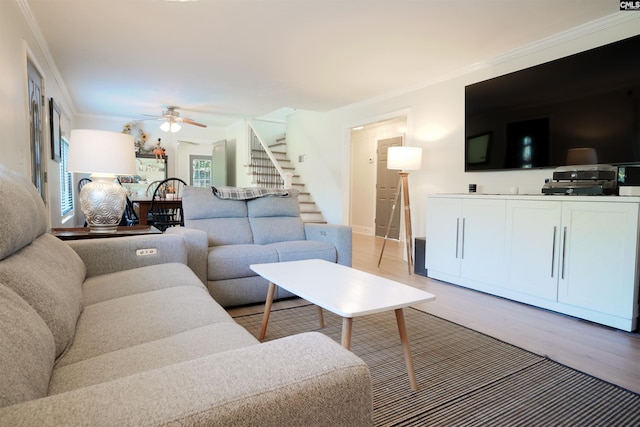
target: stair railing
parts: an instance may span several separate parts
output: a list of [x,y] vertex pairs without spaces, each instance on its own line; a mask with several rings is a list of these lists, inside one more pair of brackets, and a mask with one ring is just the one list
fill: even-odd
[[[259,186],[270,188],[290,188],[291,184],[291,174],[284,172],[269,147],[260,136],[249,121],[250,138],[251,142],[251,160],[250,162],[251,172],[256,176],[256,180]],[[258,157],[253,154],[262,153],[266,155]],[[287,187],[287,180],[289,183]]]

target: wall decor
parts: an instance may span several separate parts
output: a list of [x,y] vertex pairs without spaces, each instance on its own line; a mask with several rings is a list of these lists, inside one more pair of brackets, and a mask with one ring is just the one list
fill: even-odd
[[51,149],[51,159],[60,162],[61,160],[61,113],[59,108],[52,97],[50,100],[50,127]]
[[122,133],[131,135],[134,139],[135,153],[152,153],[153,148],[149,146],[146,146],[147,140],[147,136],[141,127],[139,123],[134,121],[135,122],[129,122],[124,125]]

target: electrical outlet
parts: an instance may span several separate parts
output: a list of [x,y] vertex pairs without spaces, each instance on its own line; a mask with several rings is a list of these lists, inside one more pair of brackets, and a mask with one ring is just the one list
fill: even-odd
[[150,248],[146,249],[140,249],[136,250],[136,255],[139,256],[143,256],[154,255],[157,253],[157,249],[155,248]]

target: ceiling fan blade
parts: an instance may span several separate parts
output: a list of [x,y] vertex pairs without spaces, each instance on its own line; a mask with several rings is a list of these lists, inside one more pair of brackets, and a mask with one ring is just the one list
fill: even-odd
[[141,114],[141,116],[147,117],[140,120],[160,120],[165,118],[163,116],[151,115],[145,114]]
[[188,124],[204,128],[208,127],[206,125],[196,122],[191,119],[187,118],[181,118],[181,121]]

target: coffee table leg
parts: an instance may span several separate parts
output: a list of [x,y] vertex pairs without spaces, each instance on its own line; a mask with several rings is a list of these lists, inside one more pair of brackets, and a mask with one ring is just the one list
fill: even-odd
[[263,340],[265,336],[268,322],[273,302],[273,298],[275,293],[276,284],[270,282],[269,285],[266,299],[265,303],[265,307],[260,331],[259,336],[259,340]]
[[406,326],[403,308],[395,309],[395,313],[400,337],[402,344],[404,352],[405,360],[406,365],[412,390],[417,392],[418,386],[414,368]]
[[351,337],[352,331],[352,324],[353,318],[343,318],[341,345],[345,348],[349,350],[350,348]]
[[322,307],[318,306],[317,307],[319,316],[320,328],[323,329],[324,329],[325,325],[324,320],[323,310]]

